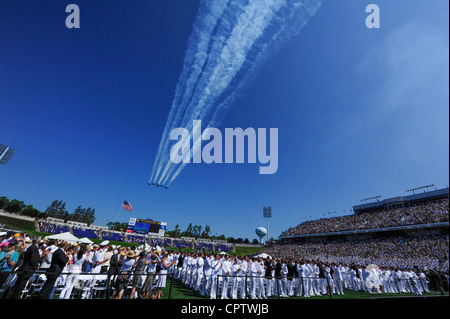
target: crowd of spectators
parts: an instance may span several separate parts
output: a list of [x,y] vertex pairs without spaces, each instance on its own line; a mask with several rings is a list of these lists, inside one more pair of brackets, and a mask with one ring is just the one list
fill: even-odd
[[60,224],[49,222],[43,221],[39,221],[38,226],[39,224],[39,230],[44,233],[52,233],[56,234],[69,231],[69,227],[62,224]]
[[375,229],[400,226],[445,222],[449,222],[449,203],[448,199],[441,200],[419,204],[413,206],[378,212],[368,213],[357,215],[356,214],[330,218],[323,218],[311,221],[306,221],[294,227],[290,228],[281,234],[281,236],[303,235],[307,234],[326,233],[344,231]]
[[[164,268],[167,253],[163,251],[161,247],[145,245],[126,247],[110,245],[108,241],[91,245],[46,239],[34,239],[25,233],[0,232],[0,299],[17,299],[29,297],[33,294],[36,299],[65,299],[74,298],[77,292],[77,298],[86,299],[94,298],[100,287],[103,292],[102,298],[110,298],[121,299],[124,295],[126,289],[128,298],[142,297],[146,291],[148,297],[155,295],[165,287],[165,277],[158,274],[160,269]],[[33,284],[35,289],[29,289]]]
[[321,260],[325,262],[329,262],[350,264],[355,263],[365,265],[374,264],[384,267],[390,267],[409,268],[418,267],[422,269],[427,269],[445,272],[449,272],[449,236],[440,235],[438,236],[410,237],[398,237],[381,239],[359,240],[342,240],[319,243],[295,243],[280,245],[276,245],[266,248],[265,252],[270,255],[283,258],[292,258],[299,259],[303,258]]

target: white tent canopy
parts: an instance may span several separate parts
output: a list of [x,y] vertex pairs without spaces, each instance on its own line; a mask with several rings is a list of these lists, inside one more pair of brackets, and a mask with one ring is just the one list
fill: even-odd
[[47,239],[53,239],[57,240],[66,241],[71,243],[75,243],[80,242],[80,239],[76,237],[69,232],[64,232],[66,233],[63,233],[52,235],[45,237]]
[[87,244],[91,244],[95,243],[86,237],[83,238],[78,240],[79,243]]

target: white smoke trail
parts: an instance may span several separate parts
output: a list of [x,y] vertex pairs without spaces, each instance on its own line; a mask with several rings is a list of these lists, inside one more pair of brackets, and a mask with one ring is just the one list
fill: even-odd
[[[189,91],[184,95],[191,97],[188,104],[181,104],[177,111],[184,108],[185,112],[179,127],[183,127],[189,130],[192,138],[193,132],[192,121],[198,119],[209,124],[205,127],[219,126],[223,118],[232,105],[244,92],[249,83],[266,60],[273,55],[290,39],[298,33],[320,6],[321,0],[248,0],[244,5],[242,1],[232,1],[230,5],[218,23],[217,32],[209,35],[210,50],[205,64],[202,65],[202,73],[194,86],[183,87]],[[158,183],[164,184],[169,181],[169,186],[179,174],[186,164],[174,165],[167,157],[170,151],[167,134],[163,134],[164,144],[160,151],[166,156],[161,158],[158,163],[163,163],[167,161]],[[197,138],[192,145],[190,154],[186,155],[192,158],[196,151],[201,151],[201,138]],[[206,1],[210,4],[216,1]],[[158,166],[158,173],[162,168]]]
[[[193,102],[190,106],[183,119],[180,127],[185,127],[188,131],[192,131],[192,119],[203,119],[214,112],[216,101],[225,91],[241,69],[247,58],[248,53],[257,39],[261,37],[265,29],[270,22],[275,13],[285,4],[285,0],[250,0],[248,5],[244,6],[235,23],[229,35],[223,32],[219,38],[219,45],[216,45],[217,50],[210,52],[210,59],[212,66],[205,71],[199,86],[202,89],[198,89]],[[169,176],[176,167],[169,160],[162,175],[164,176],[169,169]],[[163,180],[159,181],[164,184],[168,177]],[[227,38],[226,42],[221,41],[222,38]],[[191,143],[188,139],[185,143]]]
[[185,56],[183,70],[178,82],[174,98],[167,122],[166,123],[158,150],[151,177],[150,182],[155,182],[161,170],[161,162],[168,159],[164,154],[163,150],[167,149],[168,145],[170,141],[168,136],[174,127],[178,127],[186,101],[193,92],[192,87],[194,87],[202,70],[202,67],[208,57],[208,47],[211,40],[210,36],[216,26],[218,21],[223,14],[228,5],[230,0],[217,1],[214,6],[200,6],[197,16],[196,22],[194,24],[193,31],[188,42],[188,46]]
[[[265,35],[264,39],[260,39],[260,43],[255,43],[253,50],[255,54],[249,54],[247,61],[247,65],[244,67],[245,73],[242,80],[233,88],[233,92],[228,96],[226,100],[216,107],[212,119],[205,127],[217,127],[222,121],[224,117],[231,107],[233,102],[243,95],[246,87],[256,75],[258,70],[264,62],[279,51],[285,43],[289,41],[293,36],[297,35],[306,24],[309,19],[318,9],[320,5],[320,1],[306,5],[304,1],[296,1],[291,7],[283,8],[288,10],[277,14],[279,20],[272,30],[268,30],[269,35]],[[194,153],[201,150],[201,136],[194,141],[193,140],[192,151],[189,155],[191,159]],[[180,173],[187,163],[182,162],[179,166],[177,170],[173,175],[168,185],[170,185]],[[297,9],[301,7],[302,11]]]

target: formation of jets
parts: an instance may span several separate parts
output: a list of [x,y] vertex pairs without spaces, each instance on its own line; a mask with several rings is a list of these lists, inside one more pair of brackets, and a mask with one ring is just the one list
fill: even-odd
[[151,186],[161,187],[167,189],[169,188],[166,186],[155,183],[149,183],[150,187]]

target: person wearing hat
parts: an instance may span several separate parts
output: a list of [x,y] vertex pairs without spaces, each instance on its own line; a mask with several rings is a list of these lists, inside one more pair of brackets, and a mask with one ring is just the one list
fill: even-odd
[[1,251],[0,254],[0,286],[1,288],[8,277],[11,273],[12,270],[14,269],[19,257],[19,253],[16,250],[17,246],[16,242],[13,241],[8,244],[8,247],[6,251]]
[[7,232],[3,232],[5,231],[1,232],[0,233],[0,249],[4,247],[7,247],[9,240],[7,237]]
[[12,288],[5,297],[5,299],[19,299],[22,292],[31,276],[34,274],[38,267],[40,258],[38,248],[35,239],[32,245],[28,246],[26,250],[23,253],[23,257],[21,266],[16,271],[17,276],[17,280]]
[[117,278],[113,288],[115,288],[114,295],[115,299],[121,299],[123,295],[124,289],[129,284],[131,277],[133,268],[135,267],[136,263],[135,257],[136,257],[134,250],[129,250],[126,254],[121,267],[120,274]]

